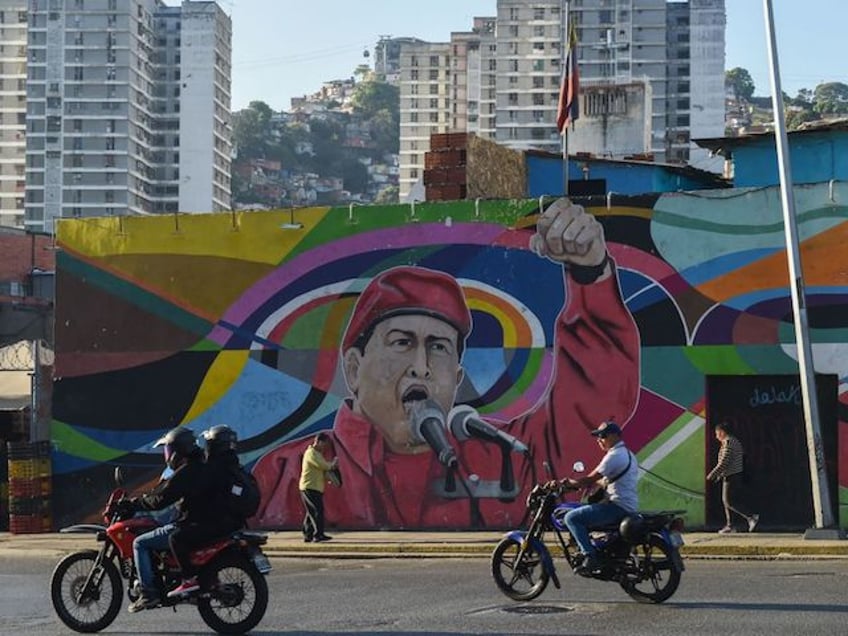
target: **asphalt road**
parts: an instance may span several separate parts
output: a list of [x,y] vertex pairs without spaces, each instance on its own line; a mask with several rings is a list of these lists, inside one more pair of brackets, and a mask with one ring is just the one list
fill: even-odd
[[[563,590],[550,587],[537,601],[519,604],[504,597],[493,585],[485,559],[425,559],[334,560],[273,559],[274,569],[270,575],[271,601],[267,615],[254,634],[267,635],[427,634],[453,636],[464,634],[685,635],[744,634],[749,635],[848,634],[848,560],[774,561],[689,561],[679,592],[664,605],[642,605],[630,600],[616,584],[590,581],[562,572]],[[48,582],[55,559],[22,555],[0,558],[0,633],[48,636],[72,633],[56,619],[49,601]],[[192,607],[180,607],[177,612],[162,609],[129,615],[125,605],[116,621],[104,634],[202,634],[210,632]]]

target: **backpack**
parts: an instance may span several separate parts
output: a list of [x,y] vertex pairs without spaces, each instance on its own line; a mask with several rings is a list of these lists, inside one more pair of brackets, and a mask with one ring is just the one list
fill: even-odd
[[238,519],[245,520],[255,515],[259,508],[261,495],[258,483],[255,477],[241,466],[236,466],[229,471],[231,479],[226,504],[229,511]]

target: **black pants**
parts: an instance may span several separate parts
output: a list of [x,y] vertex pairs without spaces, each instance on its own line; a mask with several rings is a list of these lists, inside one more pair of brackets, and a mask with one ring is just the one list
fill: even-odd
[[302,490],[300,492],[305,511],[302,527],[304,538],[311,539],[324,536],[324,516],[323,493],[315,490]]
[[190,578],[196,575],[197,569],[190,563],[190,553],[204,544],[228,535],[232,531],[227,527],[188,522],[179,524],[169,537],[169,543],[172,551],[183,573],[183,578]]

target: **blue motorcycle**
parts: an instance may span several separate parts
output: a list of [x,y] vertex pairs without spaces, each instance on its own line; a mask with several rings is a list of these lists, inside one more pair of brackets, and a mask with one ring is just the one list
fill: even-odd
[[[571,509],[588,504],[581,502],[561,502],[562,488],[537,483],[528,496],[527,507],[530,524],[527,530],[515,530],[508,532],[495,548],[492,557],[492,574],[498,588],[511,599],[518,601],[532,600],[542,594],[551,580],[557,589],[561,587],[552,556],[545,542],[545,534],[553,534],[569,567],[584,577],[617,582],[630,597],[642,603],[660,603],[671,597],[679,586],[684,566],[679,550],[683,543],[683,510],[640,512],[628,516],[618,524],[592,529],[591,536],[599,558],[599,566],[591,571],[581,570],[582,555],[564,523],[564,517]],[[583,472],[582,462],[575,462],[574,472]]]

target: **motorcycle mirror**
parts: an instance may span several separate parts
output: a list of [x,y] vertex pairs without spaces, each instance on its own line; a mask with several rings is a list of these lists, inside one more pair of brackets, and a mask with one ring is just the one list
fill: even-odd
[[117,466],[114,471],[114,480],[117,486],[121,486],[124,481],[124,477],[122,469],[120,466]]
[[585,471],[585,466],[583,462],[581,461],[576,461],[573,465],[573,471],[576,473],[581,473]]

